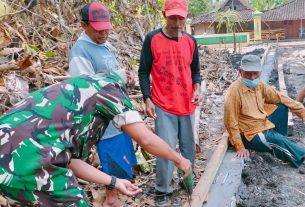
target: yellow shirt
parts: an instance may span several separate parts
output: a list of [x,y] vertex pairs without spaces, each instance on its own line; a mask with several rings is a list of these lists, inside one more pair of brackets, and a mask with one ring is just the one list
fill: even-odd
[[244,134],[248,141],[251,141],[256,134],[275,127],[273,123],[268,120],[267,116],[271,114],[277,107],[269,104],[277,104],[281,103],[289,108],[294,113],[301,118],[305,117],[305,109],[302,103],[296,101],[282,94],[269,85],[261,81],[253,90],[242,83],[242,78],[238,78],[229,88],[225,96],[224,113],[224,123],[229,135],[229,140],[236,150],[243,149],[244,147],[240,134]]

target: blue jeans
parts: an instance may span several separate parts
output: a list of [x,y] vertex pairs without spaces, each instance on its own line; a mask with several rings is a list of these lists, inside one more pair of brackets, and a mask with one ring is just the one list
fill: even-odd
[[272,154],[278,158],[284,161],[290,162],[292,166],[297,168],[303,163],[305,154],[305,149],[298,146],[287,138],[288,116],[288,108],[284,105],[278,103],[278,107],[268,118],[275,126],[275,128],[256,134],[254,138],[249,142],[242,134],[242,140],[244,145],[246,149],[249,149],[260,152],[268,152]]

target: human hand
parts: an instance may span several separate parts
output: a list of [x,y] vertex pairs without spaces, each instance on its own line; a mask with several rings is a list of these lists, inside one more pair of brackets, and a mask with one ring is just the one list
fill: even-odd
[[175,162],[175,166],[184,172],[183,179],[184,179],[191,173],[192,169],[192,165],[190,161],[182,156],[181,155],[180,161],[176,163]]
[[236,157],[239,158],[247,159],[250,155],[249,150],[248,150],[244,148],[239,150],[236,152]]
[[195,105],[198,105],[202,100],[202,98],[200,94],[200,86],[201,85],[197,84],[196,85],[194,88],[193,95],[192,93],[192,98],[191,102]]
[[142,192],[142,190],[127,180],[123,179],[118,179],[117,177],[116,181],[115,188],[121,192],[122,193],[129,196],[133,196],[139,193],[140,192]]
[[132,88],[131,89],[135,87],[135,77],[133,72],[131,71],[127,71],[126,69],[127,80],[127,84],[128,88]]
[[156,113],[155,112],[155,106],[151,100],[150,98],[147,98],[145,102],[146,106],[146,110],[145,111],[148,116],[154,119],[158,118],[157,117]]

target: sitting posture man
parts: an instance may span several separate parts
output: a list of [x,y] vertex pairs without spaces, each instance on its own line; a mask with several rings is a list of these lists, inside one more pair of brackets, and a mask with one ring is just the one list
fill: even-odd
[[25,206],[41,206],[45,207],[68,206],[90,206],[85,194],[78,184],[76,177],[93,183],[108,185],[112,189],[114,188],[128,195],[133,195],[139,192],[138,188],[126,180],[112,177],[98,170],[80,159],[86,158],[92,146],[97,143],[111,120],[116,127],[124,131],[149,152],[156,155],[172,161],[188,175],[191,169],[191,162],[183,157],[145,127],[139,115],[134,109],[129,99],[123,82],[117,74],[110,71],[110,75],[98,74],[90,76],[85,75],[76,77],[48,87],[38,90],[12,108],[6,115],[0,117],[0,193],[9,199],[10,203]]
[[241,77],[230,86],[225,97],[224,116],[224,123],[229,135],[229,139],[231,143],[235,148],[237,152],[237,157],[246,159],[249,155],[249,149],[261,152],[269,152],[281,160],[290,162],[293,167],[298,167],[304,162],[305,149],[298,146],[286,138],[287,136],[288,108],[297,115],[304,121],[305,119],[305,110],[302,104],[282,94],[269,85],[259,80],[262,68],[260,64],[260,58],[255,55],[247,55],[242,58],[240,72]]

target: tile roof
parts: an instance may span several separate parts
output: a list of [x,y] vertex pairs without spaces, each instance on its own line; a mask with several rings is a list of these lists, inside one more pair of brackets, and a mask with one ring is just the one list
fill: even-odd
[[[209,23],[212,22],[217,13],[218,12],[211,12],[213,13],[208,13],[210,14],[195,17],[192,19],[191,26],[193,26],[197,24],[205,23]],[[238,11],[241,17],[244,22],[248,22],[253,20],[253,16],[252,15],[253,11],[251,10],[241,10],[243,11]]]
[[265,11],[264,10],[263,19],[265,21],[277,21],[290,20],[305,19],[305,0],[292,0],[287,3],[276,7],[272,9]]
[[[281,5],[269,10],[265,11],[263,11],[263,21],[277,21],[290,20],[305,19],[305,0],[290,0],[288,3]],[[246,9],[238,11],[244,22],[252,21],[253,19],[252,14],[254,10],[249,4],[245,2],[245,0],[235,0],[235,4],[237,1],[245,7]],[[213,18],[214,18],[217,12],[212,12],[212,13],[205,15],[198,16],[193,18],[191,24],[193,26],[197,24],[205,23],[209,23],[212,22]],[[230,0],[227,0],[223,5],[218,11],[226,11]]]
[[[252,20],[253,19],[252,14],[254,10],[254,8],[244,0],[231,0],[226,0],[218,11],[219,12],[226,11],[230,8],[231,8],[231,5],[232,1],[233,1],[233,5],[237,6],[235,7],[236,10],[240,15],[243,20],[243,21],[247,22]],[[193,26],[197,24],[205,23],[209,23],[212,22],[212,21],[217,13],[217,12],[213,12],[206,15],[203,15],[195,17],[192,19],[191,26]]]

